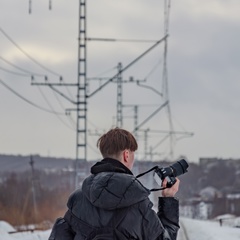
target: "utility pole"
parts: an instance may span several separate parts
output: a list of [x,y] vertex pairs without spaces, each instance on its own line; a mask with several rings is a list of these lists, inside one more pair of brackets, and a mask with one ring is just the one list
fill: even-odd
[[[169,155],[171,160],[175,159],[174,158],[174,142],[173,144],[174,136],[173,134],[174,132],[172,120],[171,111],[169,101],[168,82],[167,62],[167,55],[168,45],[168,41],[167,37],[164,41],[164,50],[163,69],[163,97],[168,104],[166,105],[167,115],[168,115],[170,143],[170,148]],[[168,35],[169,33],[169,24],[170,4],[170,0],[164,0],[164,35]]]
[[34,217],[33,222],[36,223],[37,219],[38,212],[37,209],[36,198],[35,185],[34,180],[35,182],[34,165],[34,161],[32,156],[30,156],[30,161],[29,163],[31,167],[31,183],[32,199],[33,205]]
[[86,40],[87,36],[86,27],[86,0],[79,0],[79,27],[78,50],[78,75],[77,98],[77,136],[76,134],[77,140],[76,152],[75,183],[75,188],[77,188],[79,183],[79,161],[87,161],[87,76],[86,78],[87,72],[87,47]]
[[148,150],[148,136],[149,128],[145,130],[144,131],[144,159],[147,160]]
[[[125,104],[121,106],[124,108],[128,107],[133,108],[133,116],[130,117],[134,119],[134,129],[136,129],[137,129],[138,123],[138,110],[140,105]],[[135,133],[135,138],[137,141],[138,143],[138,131],[136,130]]]
[[116,126],[120,128],[122,128],[123,123],[122,108],[123,108],[122,105],[122,65],[123,64],[119,63],[117,68],[118,68],[117,85],[117,122]]
[[[139,106],[138,105],[134,105],[134,130],[138,125],[138,112]],[[135,137],[138,142],[138,131],[136,131],[135,136]]]

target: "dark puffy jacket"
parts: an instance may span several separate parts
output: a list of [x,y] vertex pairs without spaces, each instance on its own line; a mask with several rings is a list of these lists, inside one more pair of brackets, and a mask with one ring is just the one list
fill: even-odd
[[[149,198],[150,191],[142,185],[138,179],[134,177],[130,170],[118,161],[113,159],[105,159],[93,166],[91,170],[92,174],[84,180],[81,190],[76,190],[70,197],[68,203],[68,208],[74,215],[93,227],[101,227],[109,225],[113,216],[114,210],[119,209],[127,209],[125,216],[119,225],[117,229],[130,239],[149,240],[159,239],[163,240],[163,234],[165,230],[169,235],[171,240],[176,240],[179,227],[178,222],[179,218],[178,209],[178,201],[174,198],[159,198],[158,214],[152,209],[153,205]],[[79,240],[84,239],[84,236],[79,232],[75,235],[74,240]],[[72,230],[75,232],[74,226],[76,224],[71,224]]]

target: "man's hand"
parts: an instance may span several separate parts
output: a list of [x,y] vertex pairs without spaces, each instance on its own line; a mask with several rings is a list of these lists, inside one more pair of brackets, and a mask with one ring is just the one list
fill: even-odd
[[[180,180],[177,178],[176,177],[176,182],[172,187],[164,189],[162,192],[162,196],[165,197],[174,197],[177,192],[178,192]],[[162,187],[166,187],[167,186],[167,182],[166,177],[162,183]]]

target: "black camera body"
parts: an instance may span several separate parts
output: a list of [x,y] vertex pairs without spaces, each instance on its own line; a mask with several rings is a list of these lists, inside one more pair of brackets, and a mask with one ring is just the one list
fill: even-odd
[[185,159],[182,159],[171,165],[168,167],[161,168],[157,167],[155,170],[155,172],[162,181],[166,178],[167,180],[167,188],[169,188],[174,185],[176,181],[176,177],[183,174],[187,172],[188,164]]

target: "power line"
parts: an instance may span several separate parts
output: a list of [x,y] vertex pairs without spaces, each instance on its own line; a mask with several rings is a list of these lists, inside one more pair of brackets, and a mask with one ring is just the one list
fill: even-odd
[[[20,76],[25,76],[23,77],[31,76],[31,79],[34,80],[34,76],[44,76],[46,81],[49,78],[45,75],[31,72],[16,65],[12,63],[4,58],[0,56],[0,59],[6,63],[28,74],[30,75],[28,75],[12,71],[9,70],[2,67],[0,67],[3,71]],[[3,29],[0,28],[0,30],[14,45],[18,47],[18,49],[22,51],[25,55],[36,63],[36,61],[35,59],[34,59],[21,48],[20,49],[19,45],[14,42],[6,33]],[[42,91],[40,91],[43,97],[54,114],[55,111],[48,100],[47,100]],[[68,127],[72,129],[72,128],[67,125],[66,124],[63,120],[58,117],[59,119],[62,123]],[[72,97],[72,95],[68,88],[66,86],[66,89],[69,95]],[[49,69],[40,64],[41,67],[44,67],[44,69],[49,71],[49,70]],[[62,76],[58,75],[58,74],[56,75],[60,76],[60,81],[63,81]],[[38,66],[39,64],[39,62],[37,62]],[[52,74],[53,72],[50,70],[50,71]],[[54,95],[55,97],[57,96],[55,95]],[[58,101],[59,103],[59,98]]]
[[[30,75],[29,74],[25,74],[11,71],[2,67],[0,67],[0,69],[6,72],[16,75],[23,77],[30,77]],[[52,111],[52,112],[56,112],[50,103],[47,98],[38,86],[38,89],[40,92],[45,101]],[[75,130],[75,128],[71,127],[67,124],[60,118],[58,114],[56,114],[56,115],[61,122],[66,126],[72,130]],[[57,99],[57,96],[53,90],[53,93],[59,104],[63,109],[63,106],[59,99],[58,97]],[[31,76],[32,79],[35,77]],[[72,120],[71,125],[73,122],[73,120],[71,119]],[[42,76],[44,76],[43,74]],[[67,89],[68,91],[68,88]]]
[[40,63],[35,59],[29,55],[26,51],[21,48],[9,35],[0,27],[0,30],[5,37],[17,48],[27,57],[36,64],[45,70],[53,74],[54,75],[59,76],[60,78],[63,77],[59,74],[46,67]]
[[156,88],[146,85],[141,84],[140,81],[137,81],[137,85],[141,87],[143,87],[149,89],[153,91],[162,97],[164,95],[162,93],[156,90]]
[[[51,110],[54,112],[55,112],[55,111],[51,104],[46,97],[39,86],[38,85],[38,90],[39,90],[42,96]],[[73,128],[68,125],[61,119],[59,115],[56,114],[56,115],[61,122],[66,126],[72,130],[75,130]]]
[[118,75],[126,70],[138,61],[144,56],[148,53],[158,45],[162,42],[166,40],[168,36],[169,35],[165,35],[162,39],[159,40],[153,45],[145,51],[139,56],[136,58],[126,66],[123,68],[122,68],[120,72],[119,72],[108,80],[108,81],[103,84],[97,89],[87,96],[88,98],[92,96],[99,91],[108,84],[114,80],[112,79],[115,79]]
[[50,110],[42,107],[38,105],[24,97],[14,90],[9,86],[5,83],[4,82],[1,78],[0,81],[0,83],[6,88],[14,94],[26,102],[35,107],[46,112],[59,115],[64,115],[64,114],[59,112],[53,111]]
[[23,77],[30,77],[30,75],[28,74],[20,73],[9,70],[0,66],[0,68],[1,70],[6,72],[9,73]]
[[32,75],[37,76],[41,76],[46,77],[46,75],[37,73],[31,72],[16,65],[12,63],[4,58],[0,56],[0,59],[6,63],[12,66],[17,69],[29,74],[29,75],[34,76]]
[[65,115],[64,113],[56,112],[53,107],[44,94],[38,86],[38,91],[39,89],[40,93],[44,99],[51,110],[44,108],[38,105],[27,99],[18,93],[5,83],[0,79],[0,83],[9,90],[13,93],[19,97],[23,100],[32,105],[35,107],[36,107],[49,113],[51,113],[55,114],[62,123],[66,126],[72,130],[76,130],[70,126],[63,121],[62,118],[58,115]]
[[153,67],[150,71],[150,72],[143,78],[147,80],[158,68],[161,63],[161,59],[159,60],[158,61]]
[[[0,56],[0,60],[1,59],[5,62],[14,67],[26,73],[32,74],[31,75],[32,80],[34,80],[34,76],[42,76],[46,78],[44,79],[48,79],[48,76],[43,74],[35,73],[31,72],[16,65],[12,63],[4,58]],[[4,70],[10,73],[17,75],[23,75],[19,73],[19,74],[15,72],[10,72],[12,71],[8,70],[2,68],[2,70]],[[65,85],[67,91],[69,95],[69,96],[73,98],[73,97],[67,86]],[[57,75],[60,76],[60,81],[64,82],[63,78],[61,77],[63,76]]]
[[73,119],[72,117],[63,105],[55,91],[53,91],[53,93],[56,99],[60,106],[61,106],[62,110],[64,110],[66,115],[67,115],[69,120],[70,120],[72,126],[76,131],[76,124]]
[[133,132],[135,132],[139,130],[141,126],[145,124],[147,122],[163,108],[170,103],[167,101],[165,102],[158,108],[149,116],[140,124],[134,128]]
[[122,39],[110,38],[106,38],[92,37],[94,38],[89,37],[85,39],[88,41],[100,41],[115,42],[132,42],[147,43],[151,43],[159,41],[157,40],[151,40],[135,39]]

